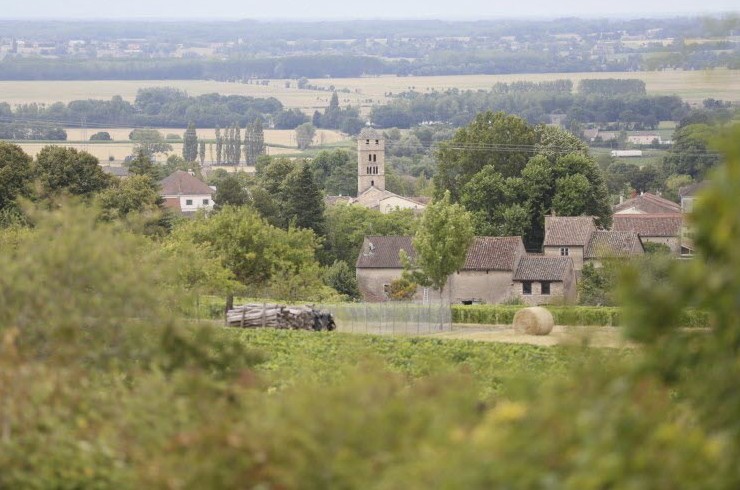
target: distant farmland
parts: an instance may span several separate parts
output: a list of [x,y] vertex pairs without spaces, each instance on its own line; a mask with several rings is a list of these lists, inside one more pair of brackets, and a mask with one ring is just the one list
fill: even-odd
[[268,85],[207,81],[179,80],[139,81],[0,81],[0,102],[7,102],[11,104],[65,102],[77,99],[109,99],[116,94],[133,101],[139,88],[171,86],[187,91],[191,96],[215,92],[226,95],[235,94],[259,97],[276,97],[287,107],[301,109],[309,114],[328,105],[331,93],[328,89],[332,86],[338,90],[348,90],[339,94],[341,105],[361,106],[366,113],[372,105],[387,102],[389,94],[396,94],[413,89],[418,92],[456,88],[466,90],[488,89],[497,82],[509,82],[526,80],[535,82],[559,79],[571,79],[575,86],[581,79],[628,78],[637,78],[645,81],[649,94],[664,95],[678,95],[690,102],[699,102],[709,97],[740,102],[740,72],[723,69],[707,71],[682,71],[575,73],[406,77],[388,76],[361,78],[327,79],[312,79],[309,83],[328,90],[308,90],[296,88],[296,80],[288,81],[291,87],[286,89],[286,80],[270,80]]
[[[87,129],[86,133],[88,138],[97,131],[107,131],[112,137],[114,141],[106,142],[93,142],[85,141],[83,137],[85,133],[81,128],[66,128],[68,135],[68,141],[39,142],[29,141],[21,141],[17,142],[28,155],[34,156],[46,145],[55,145],[75,148],[89,152],[104,163],[110,160],[119,162],[132,153],[135,144],[127,139],[131,128]],[[294,155],[299,152],[295,139],[295,132],[291,130],[265,130],[266,153],[270,155]],[[327,130],[317,130],[314,140],[314,146],[334,145],[347,139],[346,135],[337,131]],[[215,137],[215,130],[211,128],[202,128],[197,130],[199,137],[212,141]],[[170,141],[173,147],[171,154],[182,155],[182,142]],[[182,135],[183,130],[171,129],[160,129],[163,135],[170,133]],[[211,162],[210,145],[206,149],[206,160]]]

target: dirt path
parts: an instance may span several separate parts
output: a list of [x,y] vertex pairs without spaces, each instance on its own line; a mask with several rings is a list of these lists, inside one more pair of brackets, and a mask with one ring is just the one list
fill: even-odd
[[526,344],[546,346],[563,345],[587,345],[595,347],[622,348],[627,347],[631,348],[636,346],[622,338],[621,329],[614,327],[590,327],[556,326],[548,336],[535,336],[518,333],[510,325],[500,326],[468,325],[453,324],[453,330],[432,334],[430,335],[437,338],[472,340],[479,341]]

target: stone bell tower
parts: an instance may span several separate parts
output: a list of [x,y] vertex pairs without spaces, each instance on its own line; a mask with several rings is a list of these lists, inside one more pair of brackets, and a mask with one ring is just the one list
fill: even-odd
[[358,137],[358,196],[372,187],[382,191],[385,191],[385,142],[382,132],[376,130],[371,128],[364,128]]

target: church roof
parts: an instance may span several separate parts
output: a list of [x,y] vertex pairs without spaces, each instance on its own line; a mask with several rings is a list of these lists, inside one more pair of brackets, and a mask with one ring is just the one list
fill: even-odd
[[398,195],[392,192],[385,190],[381,190],[373,186],[367,189],[351,202],[370,208],[378,208],[383,200],[391,198],[397,198],[408,201],[423,208],[426,204],[417,199]]

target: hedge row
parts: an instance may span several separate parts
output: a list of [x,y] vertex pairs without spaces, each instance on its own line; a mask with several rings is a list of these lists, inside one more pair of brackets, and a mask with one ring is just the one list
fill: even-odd
[[[546,308],[551,312],[557,325],[578,326],[619,326],[621,319],[621,309],[616,307],[568,306],[547,306]],[[517,311],[525,306],[495,305],[453,305],[452,310],[453,323],[488,324],[498,325],[503,324],[511,324]],[[681,324],[685,327],[709,327],[709,317],[707,313],[700,311],[691,310],[684,312]]]

